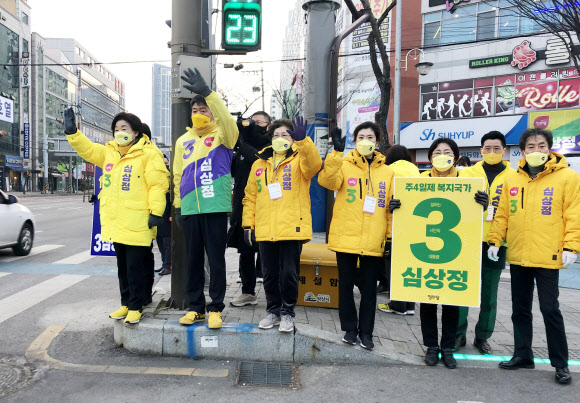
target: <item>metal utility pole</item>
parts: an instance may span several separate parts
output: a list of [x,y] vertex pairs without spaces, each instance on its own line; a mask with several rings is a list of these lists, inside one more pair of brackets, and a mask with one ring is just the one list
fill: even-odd
[[[330,83],[328,77],[331,65],[331,47],[335,38],[335,15],[334,11],[340,8],[341,4],[339,0],[306,0],[302,6],[307,12],[307,50],[304,93],[305,105],[304,115],[308,123],[307,133],[313,140],[323,156],[328,146],[329,99]],[[313,225],[313,232],[324,232],[326,228],[326,189],[318,185],[317,176],[311,183],[310,194],[311,198]]]
[[264,79],[264,74],[263,65],[260,70],[261,74],[261,81],[262,99],[262,111],[265,111],[265,98]]
[[395,56],[395,71],[394,90],[393,137],[394,144],[400,144],[400,112],[401,90],[401,44],[402,6],[403,0],[398,0],[396,7],[396,33]]
[[[179,58],[184,55],[202,57],[202,0],[172,0],[172,10],[171,29],[172,33],[171,44],[172,66],[172,94],[178,93],[181,88],[181,79],[179,75]],[[183,233],[177,226],[175,216],[175,209],[172,207],[172,270],[170,307],[179,309],[183,309],[190,305],[185,288],[188,276],[186,269],[186,247]],[[185,127],[190,118],[191,110],[188,99],[179,97],[172,97],[171,115],[172,148],[175,152],[175,146],[177,140],[184,132]],[[173,161],[176,157],[173,151],[171,165],[173,167]],[[173,196],[173,176],[171,182],[171,191]]]

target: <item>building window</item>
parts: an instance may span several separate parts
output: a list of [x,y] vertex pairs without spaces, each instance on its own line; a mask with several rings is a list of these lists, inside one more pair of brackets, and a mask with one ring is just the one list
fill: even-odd
[[489,12],[479,13],[477,17],[477,31],[476,40],[484,40],[491,39],[495,38],[495,29],[496,11],[487,11]]
[[29,25],[29,17],[26,13],[22,12],[22,22],[27,25]]
[[22,42],[22,52],[29,52],[29,42],[25,39],[23,39]]
[[441,24],[441,45],[457,43],[470,42],[475,41],[476,37],[477,20],[476,15],[476,9],[477,5],[459,7],[454,14],[448,13],[444,14]]

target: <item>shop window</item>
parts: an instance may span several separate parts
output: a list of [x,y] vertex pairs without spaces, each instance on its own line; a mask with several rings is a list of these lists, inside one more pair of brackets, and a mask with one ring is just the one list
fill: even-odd
[[479,40],[484,40],[491,39],[495,38],[495,31],[496,11],[490,11],[488,12],[480,13],[477,17],[477,34],[476,38],[479,42]]
[[427,47],[439,46],[441,37],[441,27],[440,22],[433,22],[424,25],[424,46]]

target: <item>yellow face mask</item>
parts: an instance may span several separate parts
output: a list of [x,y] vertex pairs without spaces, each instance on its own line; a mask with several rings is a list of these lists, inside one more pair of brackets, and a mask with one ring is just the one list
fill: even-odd
[[357,151],[362,155],[366,157],[370,156],[373,152],[375,150],[376,144],[369,140],[360,140],[356,145]]
[[534,153],[526,154],[525,157],[526,161],[530,167],[535,167],[533,168],[539,167],[544,164],[548,161],[549,154],[547,154],[539,152],[532,152]]
[[503,157],[502,154],[495,153],[491,152],[492,153],[482,154],[484,162],[485,162],[490,165],[495,165],[501,162]]
[[122,131],[119,131],[114,133],[115,140],[119,146],[125,146],[129,144],[133,139],[132,135]]
[[279,137],[272,140],[272,147],[275,153],[278,154],[284,154],[290,149],[291,145],[289,141],[283,138]]
[[192,123],[193,127],[199,129],[203,128],[209,124],[211,120],[210,119],[210,118],[205,115],[201,114],[197,113],[199,114],[192,114],[191,119],[192,117]]
[[433,163],[432,161],[433,166],[436,170],[440,172],[444,172],[448,170],[453,166],[454,160],[453,156],[441,155],[437,155],[439,156],[433,157]]

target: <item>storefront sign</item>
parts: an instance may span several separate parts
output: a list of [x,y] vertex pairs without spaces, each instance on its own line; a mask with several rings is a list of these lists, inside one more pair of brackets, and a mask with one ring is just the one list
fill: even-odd
[[511,56],[501,56],[497,57],[491,57],[479,59],[471,60],[469,62],[469,68],[492,67],[490,66],[502,65],[511,63],[512,59]]
[[480,302],[481,251],[483,219],[483,210],[473,199],[473,194],[478,190],[484,190],[484,178],[395,178],[394,183],[395,190],[394,197],[401,200],[401,207],[395,210],[393,218],[393,236],[390,295],[392,300],[412,301],[427,303],[478,307]]
[[13,123],[13,102],[15,102],[11,99],[0,96],[0,120],[5,122],[12,123]]
[[20,73],[20,79],[21,87],[29,87],[30,85],[30,68],[29,64],[30,56],[29,52],[23,52],[22,55]]
[[5,166],[13,170],[20,171],[23,169],[23,157],[17,156],[6,155],[5,160]]
[[533,84],[519,85],[515,88],[518,90],[519,112],[524,112],[528,110],[545,109],[555,109],[557,104],[559,108],[566,108],[579,106],[580,80],[578,79],[569,80],[561,81],[559,87],[557,81],[538,84]]
[[580,141],[578,138],[580,135],[580,109],[569,109],[571,110],[554,111],[532,112],[528,114],[528,127],[550,130],[554,137],[553,151],[580,151],[578,142]]
[[482,136],[490,131],[495,130],[499,131],[505,135],[508,144],[517,144],[521,134],[527,127],[527,120],[526,116],[506,116],[502,117],[496,117],[472,119],[463,119],[435,121],[426,121],[401,124],[401,144],[410,149],[415,149],[428,148],[435,139],[442,138],[449,138],[455,141],[459,147],[480,147],[480,140]]
[[24,123],[23,126],[24,126],[23,133],[24,153],[24,159],[29,159],[30,157],[30,124],[28,123]]

